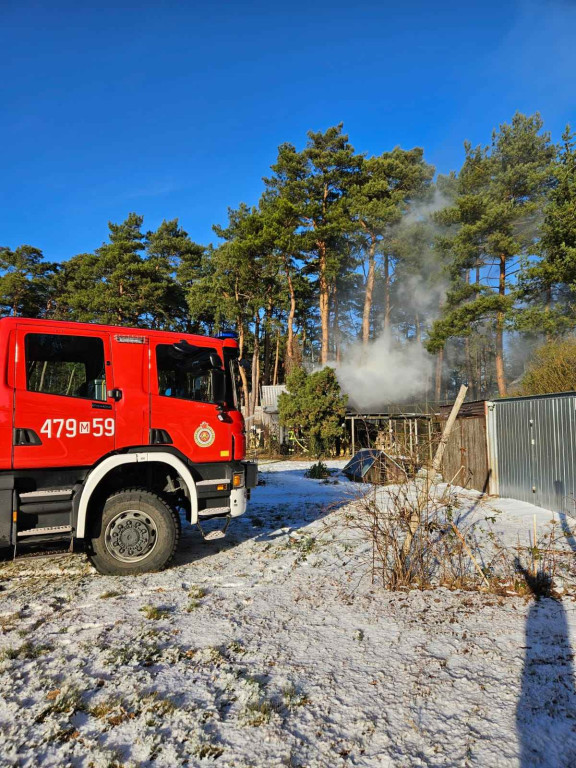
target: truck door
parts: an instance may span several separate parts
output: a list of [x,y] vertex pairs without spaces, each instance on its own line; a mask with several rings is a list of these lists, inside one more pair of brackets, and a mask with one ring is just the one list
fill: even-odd
[[15,357],[14,468],[91,466],[102,456],[114,449],[115,421],[115,402],[106,395],[113,387],[110,359],[110,342],[107,334],[82,330],[76,333],[58,328],[44,328],[39,333],[38,326],[17,327]]
[[151,418],[151,434],[159,436],[158,442],[169,442],[194,462],[221,462],[232,458],[232,436],[230,420],[225,417],[219,419],[222,409],[215,400],[214,377],[205,365],[211,354],[217,354],[215,349],[207,347],[194,347],[190,345],[182,351],[178,349],[179,345],[166,342],[152,344]]

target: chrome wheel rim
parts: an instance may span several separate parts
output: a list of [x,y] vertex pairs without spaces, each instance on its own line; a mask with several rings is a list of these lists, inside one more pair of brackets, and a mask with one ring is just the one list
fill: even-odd
[[137,562],[148,556],[156,546],[158,539],[157,527],[153,519],[148,515],[139,510],[127,510],[118,514],[108,523],[105,534],[105,541],[108,552],[116,559],[122,562],[131,563]]

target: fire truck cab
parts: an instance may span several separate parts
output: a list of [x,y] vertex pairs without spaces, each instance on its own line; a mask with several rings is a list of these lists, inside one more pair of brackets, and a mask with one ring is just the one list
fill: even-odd
[[[245,461],[245,429],[236,394],[237,342],[231,339],[90,324],[3,317],[0,321],[0,548],[5,548],[63,538],[84,539],[88,555],[99,572],[118,575],[161,569],[175,553],[179,538],[181,511],[207,540],[223,537],[231,519],[244,513],[250,488],[257,484],[257,464]],[[218,517],[222,527],[205,534],[201,523]]]

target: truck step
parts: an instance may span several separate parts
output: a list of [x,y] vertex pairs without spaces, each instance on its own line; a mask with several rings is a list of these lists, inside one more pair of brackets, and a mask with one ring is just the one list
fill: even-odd
[[231,519],[230,515],[227,515],[225,519],[226,521],[224,526],[222,529],[218,529],[207,532],[204,531],[199,521],[197,522],[197,526],[205,542],[206,541],[212,541],[224,538],[226,535]]
[[58,500],[71,498],[74,489],[57,489],[55,490],[43,490],[21,493],[19,495],[21,502],[28,503],[37,502],[43,500]]
[[23,530],[17,533],[18,538],[31,536],[58,535],[72,532],[72,526],[68,525],[64,525],[62,526],[53,526]]
[[213,530],[203,535],[205,541],[211,541],[219,539],[225,538],[226,534],[223,530]]
[[217,517],[225,517],[229,515],[230,511],[230,507],[227,506],[223,507],[214,507],[205,509],[198,512],[198,516],[203,519],[209,519]]
[[203,480],[196,483],[197,486],[203,487],[215,485],[220,485],[224,484],[229,485],[231,481],[225,477],[221,479],[215,479]]

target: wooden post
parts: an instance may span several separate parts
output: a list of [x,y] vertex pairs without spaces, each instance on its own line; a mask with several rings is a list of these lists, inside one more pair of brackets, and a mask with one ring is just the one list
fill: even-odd
[[432,464],[432,471],[435,473],[439,472],[447,443],[459,412],[467,393],[468,386],[462,385],[445,426],[434,458]]
[[462,385],[445,426],[436,453],[432,462],[431,468],[427,470],[426,478],[418,495],[418,510],[411,517],[408,530],[402,548],[402,554],[404,558],[408,555],[415,534],[421,522],[421,513],[423,508],[427,506],[427,501],[429,497],[432,481],[440,469],[445,449],[459,412],[467,392],[467,386]]

